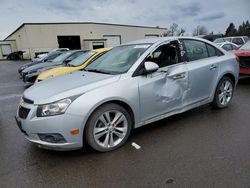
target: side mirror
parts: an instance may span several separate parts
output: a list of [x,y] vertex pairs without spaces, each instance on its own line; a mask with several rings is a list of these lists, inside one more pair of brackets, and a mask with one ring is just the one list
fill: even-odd
[[146,74],[155,72],[156,71],[160,68],[159,67],[156,63],[148,61],[147,61],[144,63],[145,71]]

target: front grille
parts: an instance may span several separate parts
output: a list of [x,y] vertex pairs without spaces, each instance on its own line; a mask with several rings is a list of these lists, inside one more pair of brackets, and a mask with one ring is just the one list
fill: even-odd
[[25,103],[32,104],[35,102],[31,100],[24,97],[23,96],[23,100]]
[[31,110],[24,107],[20,106],[19,109],[18,114],[20,118],[26,119],[30,111]]
[[239,62],[241,67],[244,68],[250,69],[250,56],[245,56],[247,57],[239,57]]

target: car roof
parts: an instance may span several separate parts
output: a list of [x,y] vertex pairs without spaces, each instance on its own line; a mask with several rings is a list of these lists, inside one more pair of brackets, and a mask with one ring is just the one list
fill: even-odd
[[215,44],[221,45],[228,44],[237,45],[233,43],[228,41],[224,41],[226,42],[217,43]]
[[141,44],[148,44],[159,43],[161,42],[174,40],[181,39],[190,39],[197,40],[205,42],[209,42],[210,43],[208,40],[196,37],[180,36],[175,36],[171,37],[161,37],[149,38],[135,41],[131,42],[129,42],[121,45],[126,45]]

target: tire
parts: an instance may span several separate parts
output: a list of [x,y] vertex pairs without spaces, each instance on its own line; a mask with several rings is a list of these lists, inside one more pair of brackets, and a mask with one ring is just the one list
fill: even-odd
[[95,150],[102,152],[106,152],[114,150],[122,146],[127,140],[130,134],[132,126],[132,121],[130,116],[126,109],[119,105],[113,103],[109,103],[100,107],[94,111],[87,122],[85,130],[85,137],[88,144]]
[[234,84],[232,80],[228,77],[224,76],[219,82],[216,88],[216,89],[213,101],[211,104],[214,108],[221,109],[228,107],[228,106],[232,99],[234,91]]

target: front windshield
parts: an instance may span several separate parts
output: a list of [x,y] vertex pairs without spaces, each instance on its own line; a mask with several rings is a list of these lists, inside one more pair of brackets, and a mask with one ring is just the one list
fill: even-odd
[[87,52],[79,56],[68,63],[69,66],[78,66],[82,64],[87,61],[90,57],[94,55],[96,52],[92,51],[88,51],[90,52]]
[[250,39],[249,41],[244,44],[244,45],[239,48],[242,50],[250,50]]
[[72,53],[70,52],[67,52],[63,53],[51,61],[54,62],[58,62],[63,61]]
[[43,57],[42,56],[43,60],[49,61],[50,62],[56,58],[63,53],[51,53],[53,54],[49,54]]
[[88,71],[99,72],[109,74],[119,74],[127,72],[130,68],[141,55],[147,50],[150,45],[151,44],[141,44],[137,45],[129,45],[119,46],[114,48],[110,51],[106,53],[92,62],[91,64],[87,66],[85,70]]

